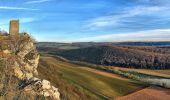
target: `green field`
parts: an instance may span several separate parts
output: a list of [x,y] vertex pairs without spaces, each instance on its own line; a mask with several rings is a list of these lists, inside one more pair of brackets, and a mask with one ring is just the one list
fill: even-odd
[[[117,78],[110,77],[102,75],[97,74],[92,72],[84,69],[80,67],[83,67],[78,65],[65,62],[49,57],[43,57],[41,60],[45,62],[49,67],[46,68],[54,71],[52,72],[55,73],[60,73],[63,78],[69,82],[73,84],[77,85],[81,87],[90,93],[99,97],[103,99],[112,99],[116,97],[125,95],[145,87],[144,85],[130,80],[124,80]],[[49,74],[48,76],[50,76]]]

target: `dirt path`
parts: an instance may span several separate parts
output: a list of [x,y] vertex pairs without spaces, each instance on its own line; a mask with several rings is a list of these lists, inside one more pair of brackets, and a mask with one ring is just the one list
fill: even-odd
[[124,80],[129,80],[129,79],[121,77],[115,74],[110,73],[98,70],[86,67],[79,67],[81,68],[88,71],[101,75],[105,76],[119,79]]
[[170,100],[170,89],[167,89],[159,87],[149,87],[144,89],[143,89],[134,93],[130,94],[129,95],[118,98],[115,100]]

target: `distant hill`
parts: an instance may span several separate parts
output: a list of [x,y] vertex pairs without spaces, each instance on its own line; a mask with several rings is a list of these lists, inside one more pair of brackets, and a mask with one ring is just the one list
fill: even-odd
[[120,45],[129,46],[170,46],[170,41],[166,41],[162,42],[122,42],[116,43],[116,45]]
[[62,50],[50,53],[52,54],[61,56],[71,60],[82,61],[88,62],[96,64],[106,65],[115,66],[127,67],[138,68],[157,69],[170,69],[170,48],[168,47],[145,47],[127,46],[91,46],[93,47],[79,48],[81,49],[63,50]]
[[162,42],[82,42],[66,43],[50,42],[40,42],[36,45],[39,47],[58,47],[56,48],[63,47],[69,47],[67,46],[72,47],[81,48],[93,46],[109,45],[111,45],[116,46],[114,45],[121,46],[170,46],[170,41],[166,41]]

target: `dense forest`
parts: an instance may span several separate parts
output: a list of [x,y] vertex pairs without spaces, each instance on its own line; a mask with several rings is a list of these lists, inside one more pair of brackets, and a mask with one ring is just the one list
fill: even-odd
[[77,49],[65,50],[60,50],[55,52],[51,52],[51,54],[61,56],[71,60],[79,61],[83,61],[92,63],[97,64],[112,66],[115,66],[137,68],[156,69],[170,69],[170,48],[168,47],[151,47],[147,46],[143,47],[127,46],[126,46],[94,46],[90,47]]

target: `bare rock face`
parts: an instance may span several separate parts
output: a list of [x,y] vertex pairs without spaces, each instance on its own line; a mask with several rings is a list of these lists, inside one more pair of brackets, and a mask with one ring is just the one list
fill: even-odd
[[[14,37],[7,36],[9,37],[4,37],[2,41],[0,41],[1,43],[0,57],[2,61],[4,66],[6,66],[5,68],[4,76],[0,76],[2,77],[1,80],[5,80],[1,91],[1,95],[3,95],[3,92],[5,92],[4,95],[9,94],[10,94],[8,90],[9,87],[6,86],[6,84],[10,84],[13,85],[11,90],[10,91],[14,89],[15,87],[16,91],[23,91],[30,94],[40,96],[49,97],[53,99],[54,100],[60,100],[60,94],[58,91],[58,89],[51,85],[49,81],[45,80],[42,80],[38,78],[37,79],[38,75],[37,69],[39,61],[39,55],[34,44],[34,41],[30,38],[28,34],[24,33],[23,33],[18,36]],[[9,78],[10,79],[14,82],[10,83],[8,82],[10,82]]]
[[26,87],[25,90],[26,91],[33,91],[34,93],[34,88],[38,94],[41,95],[45,96],[46,97],[50,97],[56,100],[59,100],[61,98],[59,97],[60,95],[58,91],[58,89],[51,85],[49,81],[45,80],[41,80],[37,78],[33,78],[31,81],[33,82],[31,83],[35,83],[31,85]]

